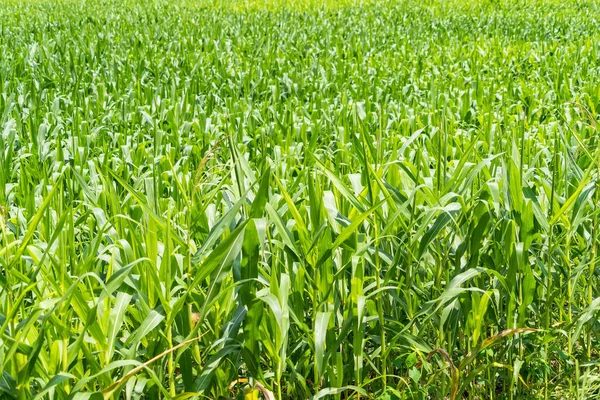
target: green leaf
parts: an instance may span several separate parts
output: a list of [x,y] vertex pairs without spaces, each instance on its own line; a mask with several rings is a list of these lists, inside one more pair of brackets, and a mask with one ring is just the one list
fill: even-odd
[[329,321],[331,317],[331,312],[318,312],[315,321],[314,335],[315,347],[315,355],[317,376],[321,377],[324,372],[324,366],[325,342],[326,337],[328,330]]
[[132,334],[125,342],[125,348],[130,346],[134,347],[138,345],[140,341],[156,328],[165,318],[165,316],[153,309],[146,317],[139,327]]

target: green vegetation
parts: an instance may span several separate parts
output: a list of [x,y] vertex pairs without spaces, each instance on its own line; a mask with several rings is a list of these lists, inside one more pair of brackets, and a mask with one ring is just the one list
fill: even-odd
[[0,399],[125,399],[245,397],[360,399],[588,399],[600,397],[600,288],[599,284],[600,138],[600,4],[591,1],[511,0],[486,1],[398,0],[388,2],[250,1],[48,1],[2,2],[0,14]]

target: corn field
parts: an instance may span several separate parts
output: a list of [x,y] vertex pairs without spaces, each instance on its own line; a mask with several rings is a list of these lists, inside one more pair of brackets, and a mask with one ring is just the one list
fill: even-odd
[[600,3],[595,1],[523,0],[271,0],[2,0],[0,12],[0,399],[338,399],[600,399],[600,253]]

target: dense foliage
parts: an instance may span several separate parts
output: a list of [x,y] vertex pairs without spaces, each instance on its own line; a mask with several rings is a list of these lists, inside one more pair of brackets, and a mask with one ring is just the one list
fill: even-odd
[[200,398],[272,396],[279,399],[342,398],[418,399],[593,398],[600,396],[599,208],[600,6],[597,2],[539,0],[474,1],[398,0],[387,2],[197,2],[87,1],[3,1],[0,7],[0,386],[1,398],[27,399],[144,398]]

